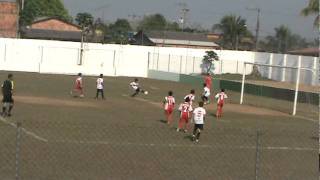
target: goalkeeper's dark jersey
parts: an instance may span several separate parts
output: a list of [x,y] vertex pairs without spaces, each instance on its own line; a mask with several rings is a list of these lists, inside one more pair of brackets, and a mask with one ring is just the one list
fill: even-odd
[[2,91],[3,95],[10,95],[12,94],[13,86],[13,81],[9,80],[5,80],[2,85]]

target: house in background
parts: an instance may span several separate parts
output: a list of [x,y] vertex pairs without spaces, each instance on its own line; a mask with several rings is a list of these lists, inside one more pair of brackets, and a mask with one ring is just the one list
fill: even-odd
[[57,40],[74,41],[81,41],[81,31],[82,33],[81,27],[77,25],[61,19],[54,17],[45,17],[37,19],[31,24],[31,25],[21,28],[22,38],[39,39]]
[[154,42],[156,46],[173,47],[195,48],[204,49],[220,49],[219,45],[215,43],[213,39],[215,39],[218,37],[208,36],[207,34],[197,33],[180,32],[162,31],[150,31],[152,32],[147,32],[146,34],[152,42]]
[[129,35],[129,42],[131,45],[135,45],[150,46],[155,46],[156,44],[152,41],[150,39],[143,31],[140,31],[135,34]]
[[0,0],[0,37],[9,38],[16,38],[18,33],[18,5],[16,1],[10,0],[12,1],[6,0]]
[[315,47],[311,48],[307,48],[301,49],[290,51],[287,53],[297,55],[310,56],[319,57],[320,52],[320,48],[318,47]]

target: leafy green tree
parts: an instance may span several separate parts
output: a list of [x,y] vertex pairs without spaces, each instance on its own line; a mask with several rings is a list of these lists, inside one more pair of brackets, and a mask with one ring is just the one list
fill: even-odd
[[241,40],[241,38],[245,37],[248,33],[248,32],[245,19],[241,18],[241,16],[230,15],[226,15],[228,16],[225,16],[221,19],[219,24],[215,24],[212,29],[213,29],[213,31],[219,30],[223,35],[222,42],[221,42],[223,47],[227,48],[238,49],[239,44]]
[[131,28],[129,21],[125,19],[118,19],[115,23],[111,24],[110,23],[109,29],[109,33],[110,31],[111,38],[113,42],[118,43],[124,44],[128,43],[128,34],[131,30],[132,32],[132,26]]
[[86,12],[82,13],[78,13],[76,16],[75,21],[76,21],[78,25],[82,27],[82,29],[85,27],[92,27],[93,25],[94,19],[92,15]]
[[213,72],[215,68],[214,65],[214,61],[219,61],[219,56],[213,51],[206,51],[206,55],[204,55],[203,60],[204,67],[206,71],[206,73],[210,73],[210,72],[212,73]]
[[301,48],[305,48],[312,45],[313,44],[309,42],[308,43],[306,39],[301,37],[300,35],[294,34],[291,31],[287,26],[283,25],[280,26],[275,28],[275,34],[271,36],[267,36],[264,41],[260,42],[261,47],[266,51],[272,52],[285,53],[289,50],[299,49]]
[[303,9],[302,8],[301,15],[306,16],[312,15],[316,15],[316,20],[315,18],[314,25],[315,27],[319,27],[320,22],[319,11],[319,0],[309,0],[308,6]]
[[167,22],[164,16],[160,14],[155,14],[153,15],[145,16],[139,24],[139,25],[137,29],[139,30],[148,31],[155,31],[153,30],[161,31],[166,30]]
[[72,21],[71,15],[70,17],[68,13],[68,12],[65,8],[61,0],[26,0],[24,4],[24,8],[21,12],[20,16],[20,24],[23,25],[28,25],[32,23],[36,18],[43,17],[57,17],[67,21]]

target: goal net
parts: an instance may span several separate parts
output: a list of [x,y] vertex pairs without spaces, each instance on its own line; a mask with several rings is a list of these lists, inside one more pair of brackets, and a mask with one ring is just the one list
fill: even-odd
[[240,104],[245,104],[262,107],[289,114],[301,116],[311,119],[317,120],[319,116],[319,92],[318,71],[315,69],[301,67],[301,61],[299,61],[298,66],[292,67],[278,65],[274,65],[253,63],[244,63],[241,86],[240,100]]

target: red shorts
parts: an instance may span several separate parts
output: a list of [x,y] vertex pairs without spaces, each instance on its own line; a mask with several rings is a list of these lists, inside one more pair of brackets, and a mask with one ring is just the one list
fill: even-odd
[[218,107],[221,107],[222,108],[224,104],[225,103],[220,103],[219,102]]
[[189,113],[182,113],[180,119],[185,120],[187,123],[189,119]]
[[164,111],[168,114],[172,114],[173,112],[173,108],[169,108],[171,107],[168,108]]

